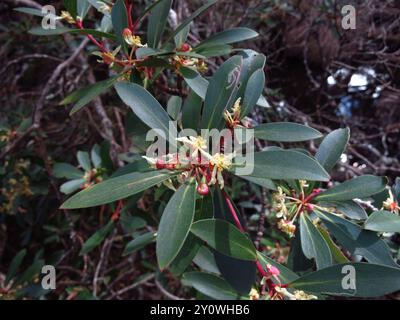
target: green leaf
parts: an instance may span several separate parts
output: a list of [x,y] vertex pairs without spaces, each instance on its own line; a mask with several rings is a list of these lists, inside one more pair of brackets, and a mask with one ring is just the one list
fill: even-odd
[[66,33],[74,29],[72,29],[65,27],[59,26],[58,25],[56,29],[44,29],[40,26],[41,27],[37,26],[30,29],[28,32],[29,33],[33,35],[42,36],[47,36],[58,35]]
[[92,167],[91,168],[91,163],[89,155],[89,153],[85,151],[78,151],[77,154],[77,159],[80,166],[86,171],[90,171]]
[[276,261],[272,259],[260,252],[257,252],[258,257],[258,261],[260,262],[264,269],[265,269],[267,264],[269,264],[277,268],[280,272],[279,278],[282,282],[283,283],[288,283],[293,281],[299,278],[299,276],[291,270],[285,266],[276,262]]
[[240,85],[237,93],[236,98],[243,97],[249,80],[253,73],[260,69],[264,69],[266,58],[263,54],[260,54],[253,50],[243,50],[240,54],[243,59],[243,63],[242,70],[239,81]]
[[86,0],[77,0],[77,15],[83,20],[88,12],[89,8],[90,8],[90,3]]
[[[289,287],[315,293],[353,297],[378,297],[396,291],[400,290],[400,269],[375,264],[361,263],[347,263],[336,265],[311,273],[307,274],[291,283]],[[343,282],[348,283],[345,277],[350,275],[348,268],[354,267],[354,271],[356,290],[344,289]]]
[[332,254],[333,259],[338,263],[345,263],[349,262],[349,260],[343,253],[339,247],[334,243],[329,234],[325,229],[320,226],[318,226],[318,229],[328,245]]
[[99,145],[95,144],[92,148],[91,151],[91,155],[90,155],[92,163],[95,169],[101,167],[102,162],[101,155],[101,150],[99,146]]
[[31,34],[41,36],[47,36],[58,35],[66,33],[76,34],[89,35],[89,34],[95,36],[103,38],[116,39],[116,37],[112,34],[93,29],[75,29],[61,26],[57,26],[56,29],[44,29],[40,26],[31,28],[28,32]]
[[199,272],[189,272],[184,274],[183,279],[200,292],[211,298],[222,300],[233,300],[240,299],[240,295],[233,290],[225,280],[220,277],[216,275],[207,273]]
[[77,90],[73,92],[64,99],[60,104],[63,105],[71,103],[76,103],[72,109],[71,108],[70,115],[75,113],[80,110],[99,95],[107,91],[114,83],[118,79],[118,75],[110,78]]
[[370,175],[363,175],[344,182],[333,187],[325,191],[318,195],[315,199],[317,201],[342,201],[351,200],[355,198],[364,198],[378,193],[384,190],[386,186],[387,182],[387,178],[383,177],[379,177]]
[[265,81],[265,75],[263,69],[258,69],[251,75],[246,85],[246,89],[245,89],[241,112],[241,116],[242,118],[252,112],[253,109],[262,93],[264,89]]
[[194,70],[190,68],[184,67],[180,67],[180,71],[185,81],[188,85],[200,98],[204,100],[205,98],[208,86],[208,81],[202,77],[199,73]]
[[[256,279],[256,266],[253,261],[243,260],[231,257],[223,254],[217,251],[214,251],[214,256],[218,269],[225,280],[237,291],[243,294],[247,294],[250,290]],[[227,221],[233,226],[235,226],[235,221],[232,215],[231,208],[228,206],[227,199],[229,199],[238,218],[244,226],[244,222],[240,215],[240,214],[235,205],[228,196],[223,194],[219,188],[214,188],[212,195],[213,209],[211,210],[215,219],[219,219]],[[243,275],[240,277],[236,277],[239,273]]]
[[[169,125],[171,120],[166,112],[159,103],[147,90],[140,86],[132,83],[120,82],[115,85],[115,89],[120,97],[146,125],[153,129],[160,129],[165,135],[165,139],[168,139],[169,135]],[[174,143],[172,140],[170,143]]]
[[[252,163],[249,159],[247,164],[248,166],[253,165],[254,169],[252,174],[246,176],[250,176],[259,178],[280,179],[296,179],[316,181],[329,181],[329,176],[316,160],[307,155],[296,151],[286,150],[271,150],[254,153],[254,159]],[[244,177],[245,175],[240,175]]]
[[145,190],[173,176],[175,174],[165,171],[151,171],[149,172],[140,173],[136,172],[116,177],[94,185],[80,192],[67,200],[61,207],[63,209],[73,209],[91,207],[109,203],[125,198]]
[[195,201],[196,187],[194,182],[189,184],[183,185],[174,194],[171,198],[166,207],[160,221],[157,238],[156,251],[158,263],[160,270],[165,269],[174,259],[178,254],[182,247],[190,231],[194,216],[195,206]]
[[193,223],[191,230],[195,235],[207,243],[212,248],[228,256],[244,260],[256,261],[256,251],[250,239],[234,226],[232,224],[222,220],[216,219],[205,219]]
[[17,279],[14,285],[15,286],[21,285],[32,280],[32,279],[40,273],[44,264],[44,260],[42,259],[38,259],[33,262],[31,266],[29,266],[21,276],[17,278]]
[[324,213],[320,211],[314,210],[314,212],[322,221],[340,245],[350,252],[353,255],[361,255],[368,261],[372,263],[382,264],[394,267],[398,267],[398,266],[393,259],[389,248],[385,242],[381,239],[372,231],[364,230],[359,226],[336,215],[329,213]]
[[147,31],[147,42],[149,47],[153,48],[157,48],[160,41],[165,28],[170,8],[172,4],[172,0],[163,0],[153,7],[149,16]]
[[210,6],[214,4],[219,0],[209,0],[209,1],[199,8],[194,12],[179,25],[172,33],[167,39],[165,42],[165,46],[170,41],[180,32],[188,25],[199,15],[204,11],[210,7]]
[[268,123],[259,125],[254,128],[254,137],[263,140],[283,142],[290,142],[305,141],[319,138],[323,135],[320,132],[310,127],[294,123],[286,122],[277,122],[273,123]]
[[178,96],[170,96],[172,97],[168,100],[167,107],[167,111],[173,120],[178,120],[179,115],[181,110],[182,104],[182,98]]
[[210,80],[205,99],[202,117],[201,128],[208,129],[219,128],[221,123],[223,120],[223,114],[226,108],[233,104],[233,99],[236,93],[242,65],[242,58],[239,56],[234,56],[222,64],[222,66],[218,69]]
[[124,0],[117,0],[113,6],[112,5],[111,19],[115,34],[119,43],[123,49],[126,53],[128,52],[127,48],[128,48],[127,44],[124,39],[123,34],[122,34],[124,29],[128,27],[128,21],[127,12]]
[[246,176],[242,175],[240,177],[248,181],[264,188],[272,190],[276,190],[276,187],[273,181],[267,178],[261,178],[254,176]]
[[306,214],[301,214],[300,219],[300,227],[301,243],[303,252],[306,257],[310,259],[315,258],[317,269],[321,269],[332,265],[332,256],[329,247],[324,238],[319,231]]
[[191,23],[190,23],[177,34],[174,38],[175,46],[176,48],[180,48],[182,44],[186,42],[188,36],[190,31]]
[[12,10],[19,12],[36,16],[40,16],[42,17],[46,15],[46,13],[41,13],[43,12],[39,9],[37,9],[29,7],[17,7],[19,8],[15,8]]
[[368,218],[367,214],[363,208],[358,204],[351,200],[347,200],[349,201],[335,201],[323,202],[319,204],[325,207],[334,207],[336,211],[337,211],[351,219],[358,220],[364,220]]
[[63,0],[64,5],[66,9],[71,15],[74,18],[76,18],[77,14],[77,0]]
[[333,169],[333,168],[336,163],[340,158],[346,147],[350,136],[350,132],[348,128],[338,129],[331,132],[325,137],[319,147],[315,156],[318,161],[328,172]]
[[182,274],[187,268],[191,263],[196,255],[201,246],[201,241],[196,237],[193,234],[189,233],[183,245],[178,254],[169,266],[169,270],[173,275],[178,276]]
[[18,271],[18,269],[21,265],[24,258],[27,252],[27,250],[26,249],[22,249],[15,255],[11,262],[6,276],[5,282],[6,286],[16,275]]
[[367,220],[364,225],[364,229],[381,232],[393,232],[400,233],[400,216],[390,212],[381,210],[383,211],[376,211],[371,214]]
[[143,248],[149,244],[156,241],[156,236],[158,235],[154,232],[147,232],[137,237],[129,242],[126,246],[123,253],[124,256],[128,255],[134,252]]
[[230,44],[247,40],[257,37],[258,33],[248,28],[243,27],[239,27],[223,31],[214,35],[213,35],[196,46],[196,50],[200,48],[211,46],[227,44]]
[[217,46],[203,47],[202,47],[198,49],[194,49],[197,53],[205,57],[206,58],[216,57],[220,56],[229,55],[232,51],[232,46],[228,45],[215,45]]
[[182,110],[182,125],[184,129],[189,129],[197,130],[201,117],[201,113],[202,101],[200,97],[192,90],[191,90],[183,105]]
[[58,178],[76,179],[80,179],[84,176],[84,172],[78,169],[70,164],[66,163],[55,163],[53,167],[53,175]]
[[220,274],[220,272],[216,263],[215,258],[213,254],[210,249],[209,249],[205,246],[201,246],[193,260],[193,261],[197,266],[203,270],[211,273]]
[[60,186],[60,191],[65,194],[70,194],[74,192],[82,187],[86,181],[85,179],[81,178],[80,179],[76,179],[68,181],[64,183]]
[[103,241],[110,233],[114,228],[115,225],[114,225],[113,221],[110,221],[110,222],[94,233],[91,237],[86,240],[81,249],[79,255],[84,255],[88,253],[94,249],[102,243]]

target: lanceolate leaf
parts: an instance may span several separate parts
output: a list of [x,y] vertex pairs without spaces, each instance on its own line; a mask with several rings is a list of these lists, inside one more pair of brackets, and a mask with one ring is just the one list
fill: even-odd
[[22,250],[18,252],[12,260],[8,269],[7,276],[6,274],[5,284],[7,284],[15,277],[22,262],[27,252],[27,250],[26,249],[22,249]]
[[333,131],[326,136],[319,147],[315,156],[319,163],[329,172],[340,158],[345,149],[349,139],[350,133],[349,128],[339,129]]
[[213,254],[210,249],[205,246],[201,246],[193,260],[194,263],[203,270],[211,273],[220,274],[215,258]]
[[[256,264],[252,261],[242,260],[228,256],[217,251],[214,252],[215,261],[220,272],[224,279],[237,291],[243,294],[247,294],[250,290],[256,279]],[[232,213],[226,201],[225,197],[219,188],[214,188],[214,191],[212,195],[213,211],[214,218],[224,220],[235,226],[235,221],[233,218]],[[230,201],[236,214],[242,225],[244,225],[244,222],[241,217],[239,212],[230,198]],[[236,276],[238,273],[242,273],[241,277]]]
[[87,254],[103,242],[103,241],[107,236],[113,229],[115,225],[114,225],[113,221],[110,221],[109,223],[100,229],[96,232],[87,240],[86,241],[82,247],[80,254],[81,255]]
[[343,201],[350,200],[356,198],[364,198],[378,193],[384,190],[388,180],[384,177],[380,177],[369,175],[364,175],[352,179],[342,183],[327,190],[322,193],[315,198],[316,201]]
[[231,224],[225,221],[217,219],[205,219],[193,223],[191,230],[195,235],[207,243],[212,248],[226,255],[240,259],[256,261],[256,251],[250,239],[235,227]]
[[125,198],[145,190],[161,182],[170,178],[174,174],[166,171],[149,171],[151,172],[137,173],[132,173],[116,177],[90,187],[80,192],[64,202],[61,208],[66,209],[71,209],[91,207],[113,202],[117,200]]
[[210,80],[205,99],[201,125],[201,129],[208,129],[219,128],[220,125],[223,119],[223,114],[226,108],[233,104],[233,99],[236,92],[241,70],[242,62],[242,58],[239,56],[234,56],[228,60],[218,69]]
[[53,175],[58,178],[76,179],[80,179],[84,176],[84,172],[71,165],[67,163],[55,163],[53,167]]
[[181,66],[180,71],[184,79],[188,85],[198,96],[204,100],[206,95],[208,85],[208,81],[204,78],[196,71],[192,69],[186,67],[182,67]]
[[85,179],[81,178],[79,179],[75,179],[68,181],[64,183],[60,186],[60,191],[65,194],[70,194],[76,191],[82,187],[86,181]]
[[234,291],[233,287],[230,287],[228,283],[220,277],[216,275],[207,273],[199,272],[189,272],[185,273],[183,279],[191,285],[197,290],[209,297],[220,300],[233,300],[240,299],[240,295]]
[[320,226],[318,226],[318,229],[328,245],[332,254],[333,259],[338,263],[344,263],[349,262],[349,259],[345,256],[341,250],[333,241],[329,234],[325,229]]
[[349,218],[351,219],[358,220],[362,220],[367,219],[368,216],[364,209],[357,203],[351,200],[346,200],[348,201],[334,201],[324,202],[320,203],[321,206],[326,207],[334,207],[339,213],[343,214]]
[[167,267],[179,253],[189,233],[191,225],[193,221],[195,208],[195,190],[196,188],[194,183],[189,183],[191,184],[182,185],[172,197],[168,203],[161,218],[157,238],[156,250],[158,263],[161,270]]
[[258,69],[251,75],[247,83],[242,104],[241,117],[243,117],[250,113],[253,109],[262,93],[264,89],[265,81],[265,75],[263,69]]
[[80,110],[91,101],[95,98],[109,89],[117,79],[117,76],[98,82],[89,86],[78,90],[72,93],[65,98],[60,104],[62,105],[70,103],[75,103],[74,107],[71,109],[70,114],[71,115]]
[[112,23],[117,39],[119,43],[122,47],[125,52],[127,52],[127,44],[124,39],[122,34],[124,29],[128,27],[128,22],[127,11],[126,9],[124,0],[117,0],[113,6],[112,9],[111,15]]
[[168,14],[172,4],[172,0],[163,0],[153,7],[149,16],[147,32],[147,38],[148,46],[152,48],[157,48],[166,25]]
[[[320,181],[329,181],[329,176],[325,170],[319,165],[319,163],[309,156],[296,151],[284,150],[272,150],[270,151],[265,151],[254,153],[254,161],[246,164],[247,165],[254,165],[253,173],[248,175],[249,176],[260,178],[279,179],[296,179]],[[235,175],[236,173],[232,170]]]
[[276,187],[273,181],[267,178],[261,178],[254,176],[246,176],[242,175],[240,177],[248,181],[264,188],[272,190],[276,190]]
[[376,211],[371,214],[367,220],[364,225],[364,229],[381,232],[393,232],[400,233],[400,216],[390,212],[386,211]]
[[372,231],[364,230],[357,225],[340,217],[333,214],[320,212],[321,211],[314,211],[326,226],[330,232],[341,246],[351,253],[353,255],[362,255],[368,262],[382,264],[394,267],[399,267],[393,259],[387,244]]
[[209,0],[209,1],[199,8],[194,12],[179,25],[166,40],[165,43],[166,44],[170,41],[181,31],[188,25],[192,22],[193,18],[194,19],[204,11],[210,7],[210,6],[214,4],[219,0]]
[[77,153],[77,157],[79,164],[82,169],[86,171],[90,171],[91,169],[91,163],[89,155],[89,153],[84,151],[78,151]]
[[248,28],[241,27],[235,28],[223,31],[212,36],[200,43],[195,49],[203,48],[205,47],[218,45],[229,44],[239,42],[257,37],[258,33]]
[[140,86],[132,83],[120,82],[115,85],[116,91],[125,104],[127,104],[142,121],[148,126],[153,129],[160,129],[165,135],[164,139],[168,139],[169,135],[169,130],[170,120],[172,122],[167,113],[158,102],[147,90]]
[[192,90],[191,90],[183,105],[182,116],[182,125],[184,129],[192,129],[197,130],[201,117],[201,113],[202,101],[200,97]]
[[[315,293],[320,293],[330,295],[338,295],[350,297],[375,297],[382,296],[389,293],[400,290],[400,269],[381,265],[364,263],[347,263],[336,265],[311,273],[307,274],[291,283],[289,287]],[[351,279],[354,279],[355,289],[351,289]]]
[[300,230],[302,249],[306,257],[310,259],[315,257],[316,264],[318,269],[324,268],[332,265],[332,256],[329,247],[324,238],[305,213],[300,215]]
[[293,142],[310,140],[319,138],[323,135],[320,132],[310,127],[294,123],[286,122],[276,122],[270,123],[262,124],[254,128],[254,136],[259,139],[272,141],[287,142]]
[[126,246],[123,253],[124,256],[132,253],[142,248],[151,243],[156,241],[156,233],[154,232],[148,232],[138,236],[129,242]]

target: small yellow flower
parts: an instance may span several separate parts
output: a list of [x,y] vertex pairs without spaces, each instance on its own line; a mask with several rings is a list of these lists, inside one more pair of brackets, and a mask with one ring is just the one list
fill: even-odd
[[141,38],[138,36],[133,35],[131,30],[129,28],[125,28],[122,33],[124,39],[127,44],[133,47],[147,47],[147,44],[143,45],[141,42]]
[[293,223],[293,222],[289,220],[281,219],[278,223],[278,228],[284,232],[290,236],[288,237],[293,237],[295,233],[296,229],[296,227]]
[[224,187],[224,181],[222,173],[223,170],[227,170],[231,167],[232,163],[232,159],[234,156],[234,154],[224,155],[226,154],[217,153],[212,156],[210,160],[210,164],[213,166],[213,170],[211,175],[211,179],[208,185],[212,185],[218,183],[221,189],[225,188]]
[[258,300],[260,296],[258,291],[254,288],[252,288],[249,294],[251,300]]
[[75,24],[76,22],[74,18],[72,16],[68,11],[61,11],[61,14],[60,19],[65,20],[67,23],[71,24]]
[[394,213],[398,213],[400,209],[400,208],[395,200],[391,190],[389,190],[389,197],[383,202],[383,206],[382,208]]

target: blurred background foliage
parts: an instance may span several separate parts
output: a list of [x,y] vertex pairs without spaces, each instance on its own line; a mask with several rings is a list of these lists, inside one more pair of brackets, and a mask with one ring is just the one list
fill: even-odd
[[[82,167],[77,151],[91,152],[95,144],[103,175],[110,175],[118,165],[135,161],[135,152],[146,148],[140,122],[116,97],[111,91],[94,100],[89,108],[70,117],[68,107],[58,105],[73,90],[107,78],[107,67],[96,63],[95,58],[87,53],[95,49],[89,45],[81,47],[83,37],[66,34],[50,38],[33,36],[26,31],[39,23],[39,19],[13,11],[18,6],[36,7],[46,4],[54,5],[59,13],[62,7],[61,1],[6,0],[0,3],[1,28],[0,65],[0,285],[2,298],[40,297],[68,299],[145,299],[193,297],[193,291],[184,287],[170,274],[158,274],[153,244],[155,227],[171,193],[167,188],[160,188],[155,192],[147,191],[131,198],[123,207],[118,225],[111,223],[116,208],[94,208],[76,211],[58,210],[59,205],[67,197],[59,189],[68,179],[53,166],[60,162]],[[246,25],[260,33],[258,38],[242,45],[267,55],[265,95],[269,104],[268,108],[257,108],[253,117],[260,122],[291,121],[308,125],[326,134],[335,128],[349,126],[352,134],[349,146],[333,176],[338,181],[368,173],[388,176],[392,184],[400,171],[400,7],[398,1],[351,1],[357,8],[357,30],[342,30],[340,8],[349,1],[309,0],[221,0],[215,7],[196,19],[188,41],[194,43],[224,29]],[[260,189],[239,180],[233,181],[231,193],[251,230],[256,234],[259,214],[268,198]],[[289,249],[287,241],[266,216],[265,236],[259,240],[260,245],[279,262],[287,262]],[[38,273],[44,263],[57,266],[57,290],[45,293],[38,284]],[[200,0],[176,0],[173,5],[172,24],[181,21],[202,4]],[[42,118],[40,130],[31,135],[26,132],[39,109]],[[208,60],[210,73],[223,62],[223,57]],[[166,106],[169,97],[165,92],[155,90],[156,97]],[[150,1],[135,1],[135,8],[145,8]],[[317,149],[312,141],[303,146],[313,152]],[[87,23],[95,21],[95,12],[90,12]],[[397,234],[392,240],[399,245],[400,240]]]

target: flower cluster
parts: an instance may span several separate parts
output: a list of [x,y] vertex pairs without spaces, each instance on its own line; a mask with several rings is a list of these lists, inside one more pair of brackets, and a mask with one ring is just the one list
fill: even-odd
[[391,190],[389,190],[389,196],[383,203],[383,209],[385,209],[393,213],[398,214],[399,214],[400,210],[400,206],[399,205],[395,200],[393,194]]
[[[179,70],[182,66],[185,67],[190,67],[195,68],[198,72],[203,73],[205,73],[208,69],[207,65],[204,61],[203,59],[199,59],[199,58],[188,55],[187,56],[182,54],[174,54],[170,59],[170,63],[174,66],[176,70]],[[189,44],[185,43],[180,46],[182,47],[177,49],[177,52],[184,53],[188,53],[192,51],[192,49]]]
[[229,170],[232,165],[232,160],[235,155],[234,153],[228,154],[220,153],[216,153],[212,155],[206,151],[207,145],[205,139],[200,136],[196,137],[190,136],[176,139],[189,148],[184,152],[164,155],[156,158],[154,158],[143,156],[152,167],[158,170],[164,169],[181,171],[181,175],[177,178],[184,179],[191,177],[195,177],[198,184],[197,192],[202,195],[208,194],[208,185],[218,185],[222,190],[224,187],[224,178],[222,174],[224,170]]
[[94,168],[89,171],[85,172],[83,179],[86,181],[82,188],[83,189],[87,188],[97,183],[99,183],[103,181],[103,177],[102,176],[105,170],[102,168]]

